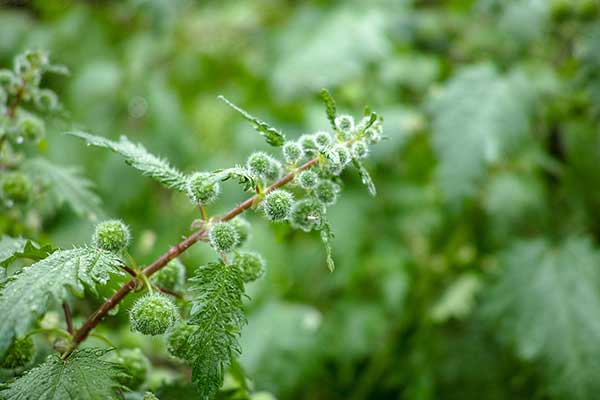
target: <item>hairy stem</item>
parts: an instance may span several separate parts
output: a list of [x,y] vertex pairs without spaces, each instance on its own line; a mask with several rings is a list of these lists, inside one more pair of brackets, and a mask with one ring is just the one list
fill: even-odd
[[[136,287],[136,277],[127,282],[98,308],[86,321],[74,335],[71,348],[63,355],[63,359],[67,357],[87,338],[90,333],[108,313],[113,308],[130,292]],[[169,262],[183,253],[194,244],[205,237],[207,233],[204,228],[195,232],[181,242],[173,246],[166,252],[145,268],[142,273],[149,277],[163,267]],[[297,173],[310,168],[318,162],[319,158],[317,157],[312,159],[269,186],[263,193],[268,193],[271,191],[283,186],[291,181]],[[251,207],[257,199],[259,195],[254,195],[216,219],[220,221],[226,221],[231,220]]]

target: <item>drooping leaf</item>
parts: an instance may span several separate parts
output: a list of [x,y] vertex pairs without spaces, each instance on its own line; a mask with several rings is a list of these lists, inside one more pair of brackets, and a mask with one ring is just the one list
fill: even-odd
[[230,365],[232,356],[239,351],[238,336],[245,321],[245,317],[242,309],[242,297],[244,290],[241,272],[236,266],[219,263],[211,263],[198,269],[194,277],[190,279],[191,285],[189,293],[191,302],[190,322],[199,327],[189,340],[191,347],[190,355],[192,367],[192,380],[197,384],[203,399],[211,399],[223,383],[225,369]]
[[320,96],[324,103],[326,108],[326,114],[331,126],[334,131],[336,130],[335,120],[337,111],[336,110],[336,105],[335,101],[327,89],[323,88],[320,93]]
[[335,268],[335,264],[333,259],[332,254],[331,240],[333,239],[334,235],[328,222],[325,222],[322,227],[320,231],[320,236],[326,251],[326,258],[327,266],[330,272],[333,272]]
[[167,161],[156,156],[150,153],[140,144],[132,143],[126,136],[121,136],[118,142],[83,132],[76,131],[68,134],[84,139],[88,144],[100,147],[108,148],[121,155],[125,158],[125,162],[145,175],[153,178],[167,187],[180,191],[185,192],[187,179],[184,174],[170,165]]
[[93,219],[100,217],[103,213],[100,207],[101,202],[99,198],[92,190],[93,185],[90,181],[82,176],[80,171],[77,167],[61,166],[41,158],[29,159],[23,164],[23,168],[31,175],[44,182],[46,188],[50,194],[55,200],[58,206],[66,203],[78,214]]
[[551,390],[565,398],[578,399],[593,399],[600,389],[600,296],[598,289],[600,285],[600,256],[588,239],[571,238],[555,246],[543,240],[533,240],[514,245],[501,255],[502,271],[498,281],[487,293],[487,302],[484,308],[485,315],[501,337],[516,348],[520,357],[538,362],[545,373]]
[[270,145],[275,147],[282,146],[285,141],[285,135],[279,130],[271,126],[267,123],[253,116],[244,110],[232,103],[223,96],[219,96],[219,98],[232,108],[240,113],[247,121],[251,122],[254,127],[261,135],[265,137],[266,142]]
[[15,336],[23,336],[31,330],[36,320],[47,311],[49,307],[59,304],[67,297],[69,289],[77,294],[81,293],[86,289],[96,293],[96,287],[103,285],[113,276],[125,274],[120,268],[122,262],[115,254],[91,247],[85,247],[68,250],[59,250],[42,260],[22,269],[19,273],[11,276],[5,284],[0,293],[0,356],[4,353]]
[[111,351],[111,349],[86,348],[74,351],[68,359],[64,360],[57,354],[49,355],[45,362],[29,371],[0,391],[0,397],[7,400],[92,400],[115,399],[122,398],[117,394],[117,389],[124,389],[118,382],[119,378],[125,374],[119,365],[102,359],[105,354]]
[[376,196],[376,188],[374,183],[369,173],[361,162],[357,159],[353,159],[352,162],[355,167],[358,171],[361,178],[362,183],[367,186],[368,191],[371,196]]
[[245,191],[252,190],[256,187],[256,183],[255,178],[248,170],[239,166],[230,168],[215,170],[213,174],[216,180],[225,181],[231,179],[237,179],[239,184],[242,185]]
[[529,127],[529,112],[534,90],[531,83],[519,74],[501,76],[489,65],[476,65],[465,69],[452,78],[439,95],[430,103],[433,120],[433,145],[439,160],[437,175],[438,180],[448,199],[454,201],[473,194],[476,189],[476,184],[484,175],[487,166],[499,161],[508,151],[516,148],[526,135]]

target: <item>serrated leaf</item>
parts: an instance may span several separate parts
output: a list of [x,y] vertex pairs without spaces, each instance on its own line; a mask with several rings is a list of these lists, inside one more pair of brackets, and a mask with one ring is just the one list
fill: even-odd
[[374,183],[369,173],[361,162],[356,159],[352,159],[353,164],[358,171],[361,178],[362,183],[367,186],[368,191],[371,196],[376,196],[376,188]]
[[24,170],[33,176],[45,183],[47,189],[59,206],[66,203],[78,214],[93,219],[100,217],[103,213],[100,207],[101,202],[99,198],[92,190],[93,185],[89,180],[82,176],[79,168],[66,166],[61,166],[44,159],[38,158],[26,160],[23,165]]
[[502,271],[498,281],[487,293],[487,301],[484,308],[484,314],[502,338],[515,347],[520,357],[538,362],[544,372],[551,391],[570,399],[593,399],[600,390],[600,326],[600,295],[598,291],[600,284],[600,255],[592,246],[589,240],[581,238],[572,238],[553,246],[545,240],[531,240],[514,245],[500,256]]
[[246,169],[238,166],[230,168],[215,170],[213,174],[216,180],[225,181],[231,179],[237,179],[239,184],[242,185],[245,191],[252,190],[257,186],[254,176]]
[[0,241],[0,266],[6,266],[16,259],[23,258],[37,261],[45,258],[55,250],[51,245],[38,245],[31,241],[23,238],[14,238],[4,235]]
[[333,239],[334,235],[328,222],[325,222],[322,227],[320,231],[320,236],[326,251],[326,258],[327,266],[330,272],[333,272],[335,268],[335,264],[333,259],[332,254],[331,240]]
[[83,132],[69,132],[68,134],[84,139],[88,144],[96,146],[110,149],[124,157],[126,163],[141,172],[146,176],[153,178],[167,187],[183,192],[186,192],[186,176],[178,170],[170,165],[167,161],[150,153],[140,144],[136,144],[132,142],[125,136],[121,136],[118,142]]
[[117,389],[124,389],[122,385],[118,383],[118,379],[125,374],[119,365],[100,358],[112,349],[85,348],[87,349],[76,350],[68,359],[64,360],[57,354],[50,355],[44,363],[32,369],[0,391],[0,397],[7,400],[94,400],[115,399],[122,398],[117,394]]
[[433,146],[439,160],[437,178],[448,199],[454,202],[475,193],[478,181],[484,176],[487,166],[498,161],[511,150],[516,149],[528,132],[532,95],[534,91],[533,84],[519,74],[504,76],[498,74],[491,65],[479,65],[466,68],[453,77],[439,95],[430,102],[430,109],[433,119]]
[[223,96],[218,96],[221,100],[238,112],[248,121],[252,123],[254,127],[261,135],[265,137],[266,142],[270,145],[275,147],[282,146],[285,141],[285,136],[282,132],[275,128],[274,128],[267,123],[253,116],[244,110],[232,103]]
[[327,89],[323,88],[320,93],[320,96],[324,103],[326,108],[326,114],[331,126],[334,131],[336,130],[335,120],[337,111],[336,110],[336,105],[335,101]]
[[77,293],[81,293],[86,289],[96,292],[96,287],[103,285],[113,276],[124,275],[120,267],[122,261],[115,254],[91,247],[86,247],[67,250],[59,250],[42,260],[22,269],[19,273],[11,276],[5,284],[0,293],[0,358],[16,336],[22,336],[26,334],[33,328],[35,321],[51,307],[61,303],[68,295],[68,289]]
[[242,297],[244,290],[241,272],[235,265],[225,265],[221,263],[211,263],[198,269],[194,277],[190,279],[191,284],[189,294],[191,305],[190,322],[199,327],[192,336],[189,341],[191,347],[190,354],[192,369],[192,380],[197,384],[203,399],[211,399],[223,383],[224,373],[226,369],[230,364],[234,353],[239,353],[238,337],[245,320],[243,311]]

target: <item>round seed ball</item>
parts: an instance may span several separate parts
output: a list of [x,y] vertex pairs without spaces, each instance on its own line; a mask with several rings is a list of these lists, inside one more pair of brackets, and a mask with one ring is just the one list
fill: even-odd
[[219,183],[215,181],[210,173],[202,172],[197,172],[189,178],[187,186],[187,194],[194,204],[207,205],[215,201],[219,195],[220,187]]
[[184,265],[178,259],[174,259],[154,274],[152,275],[151,279],[153,283],[162,288],[165,288],[171,290],[179,290],[183,287],[185,280],[186,270]]
[[298,175],[297,179],[299,184],[301,188],[306,189],[312,189],[316,186],[319,181],[319,177],[318,176],[315,172],[308,170],[307,171],[303,171]]
[[263,201],[262,206],[265,214],[269,220],[276,222],[284,221],[288,218],[293,202],[293,195],[285,190],[277,189],[267,194]]
[[184,360],[188,358],[189,346],[189,337],[196,331],[197,327],[186,323],[182,321],[174,326],[168,333],[167,345],[167,349],[171,355]]
[[128,246],[130,239],[130,235],[128,227],[120,220],[109,220],[98,224],[95,229],[92,239],[93,245],[107,251],[116,252],[123,250]]
[[174,324],[177,319],[177,311],[176,307],[172,301],[164,295],[157,293],[152,293],[138,299],[134,304],[130,311],[130,321],[132,329],[146,335],[159,335],[164,333]]
[[247,283],[256,280],[264,275],[265,271],[265,261],[261,255],[255,252],[247,251],[243,252],[236,254],[232,262],[239,267],[242,273],[242,279]]
[[291,212],[291,222],[293,226],[306,232],[320,228],[323,222],[325,214],[325,208],[321,203],[313,199],[306,199],[296,202]]
[[229,252],[239,244],[239,236],[233,224],[228,222],[220,222],[213,225],[210,229],[208,235],[210,244],[216,251],[221,252]]

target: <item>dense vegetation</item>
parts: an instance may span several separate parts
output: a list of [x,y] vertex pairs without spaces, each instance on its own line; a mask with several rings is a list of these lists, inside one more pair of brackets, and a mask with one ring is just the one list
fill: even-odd
[[[600,388],[600,215],[600,5],[595,0],[402,0],[289,2],[277,0],[195,2],[154,0],[75,2],[36,0],[0,2],[0,306],[0,399],[193,398],[246,399],[594,399]],[[300,158],[291,143],[304,148]]]

